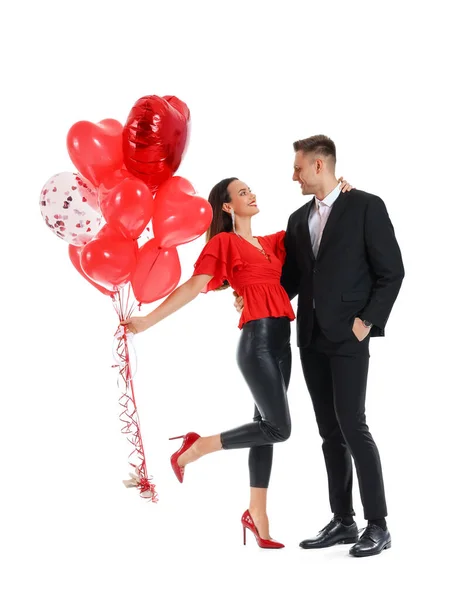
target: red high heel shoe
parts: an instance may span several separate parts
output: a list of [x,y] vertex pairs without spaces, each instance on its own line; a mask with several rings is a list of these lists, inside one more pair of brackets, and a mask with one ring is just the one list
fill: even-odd
[[179,450],[172,455],[170,460],[172,468],[179,482],[181,483],[183,482],[185,467],[181,467],[177,462],[180,456],[190,448],[201,436],[194,432],[190,432],[183,436],[177,436],[168,439],[172,440],[179,439],[183,439],[183,442]]
[[248,529],[253,533],[260,548],[269,549],[278,549],[286,547],[277,541],[271,540],[262,539],[259,534],[254,522],[248,510],[246,510],[242,516],[241,521],[243,528],[243,542],[246,546],[246,529]]

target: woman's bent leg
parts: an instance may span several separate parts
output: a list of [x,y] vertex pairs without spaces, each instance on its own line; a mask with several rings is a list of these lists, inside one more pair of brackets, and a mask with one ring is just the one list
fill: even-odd
[[226,449],[242,448],[267,445],[283,441],[289,438],[291,431],[291,422],[286,391],[287,385],[281,369],[280,361],[283,355],[288,353],[289,323],[286,319],[261,319],[251,322],[244,326],[238,350],[238,363],[242,373],[253,395],[255,404],[260,414],[261,418],[221,434],[222,446]]

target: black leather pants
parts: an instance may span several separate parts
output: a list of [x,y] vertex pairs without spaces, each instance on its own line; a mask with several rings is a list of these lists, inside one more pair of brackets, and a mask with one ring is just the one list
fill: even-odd
[[291,424],[287,396],[287,389],[289,384],[291,369],[290,322],[287,318],[265,318],[246,323],[243,327],[237,353],[238,365],[253,395],[255,403],[255,416],[252,422],[222,433],[221,440],[223,449],[250,448],[249,460],[250,480],[251,487],[268,488],[271,471],[274,443],[288,440],[291,430]]

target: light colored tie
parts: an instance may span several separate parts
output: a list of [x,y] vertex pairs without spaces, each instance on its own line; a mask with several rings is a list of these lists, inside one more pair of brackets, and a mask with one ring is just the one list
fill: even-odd
[[314,242],[313,248],[314,256],[316,257],[318,253],[321,240],[323,232],[326,222],[328,214],[328,206],[321,202],[316,199],[316,211],[318,214],[318,218],[315,223],[314,236],[313,238]]
[[319,202],[318,204],[320,219],[320,225],[318,235],[318,240],[317,245],[319,250],[323,233],[325,227],[329,212],[328,209],[329,207],[325,204],[323,202]]
[[[313,250],[315,258],[316,258],[318,254],[323,232],[328,218],[329,212],[329,207],[316,199],[316,210],[319,214],[319,218],[316,224],[314,234],[314,243]],[[313,297],[313,310],[315,307],[315,301]]]

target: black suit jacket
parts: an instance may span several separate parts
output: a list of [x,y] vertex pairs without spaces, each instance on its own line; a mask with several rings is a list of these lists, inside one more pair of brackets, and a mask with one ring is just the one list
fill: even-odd
[[282,284],[291,299],[298,295],[297,329],[298,346],[305,347],[311,343],[314,316],[313,303],[318,323],[324,335],[331,341],[340,342],[353,338],[352,327],[355,316],[373,322],[370,336],[383,336],[386,323],[400,289],[404,274],[404,268],[400,250],[384,202],[377,196],[354,189],[349,192],[341,193],[334,203],[324,229],[317,257],[313,255],[308,223],[309,214],[314,204],[314,198],[291,215],[288,223],[285,240],[287,254],[282,274]]

